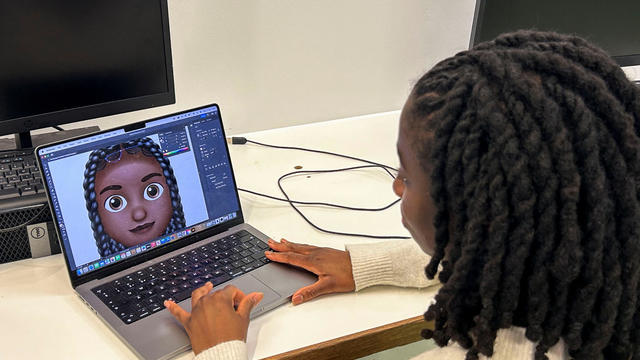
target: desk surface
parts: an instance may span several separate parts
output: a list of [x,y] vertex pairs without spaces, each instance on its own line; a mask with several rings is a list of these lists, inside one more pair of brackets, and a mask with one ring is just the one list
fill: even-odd
[[[38,259],[31,259],[0,265],[0,358],[90,358],[94,359],[135,358],[134,354],[76,296],[70,285],[62,256],[55,255]],[[436,292],[434,288],[421,290],[378,286],[355,293],[325,296],[299,306],[285,305],[255,319],[250,324],[247,343],[250,358],[263,358],[421,315]],[[361,157],[393,166],[398,164],[395,147],[399,112],[386,113],[244,134],[247,138],[272,144],[308,147]],[[332,202],[361,207],[379,207],[395,200],[389,175],[377,168],[343,173],[302,175],[285,180],[284,185],[293,200]],[[356,161],[291,150],[280,150],[247,144],[229,145],[238,187],[279,196],[276,180],[299,165],[308,170],[338,168],[359,165]],[[380,240],[328,235],[313,229],[286,204],[240,192],[242,207],[247,221],[271,237],[342,249],[349,243],[366,243]],[[399,209],[397,205],[385,211],[376,213],[364,213],[313,207],[301,207],[306,215],[319,225],[332,230],[383,235],[407,235],[401,224]],[[179,359],[191,358],[193,353],[184,353]]]

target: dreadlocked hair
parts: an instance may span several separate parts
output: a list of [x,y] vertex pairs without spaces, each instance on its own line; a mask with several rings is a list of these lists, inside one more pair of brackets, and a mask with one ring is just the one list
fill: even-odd
[[176,179],[172,168],[169,159],[165,157],[159,147],[152,139],[146,137],[92,151],[85,167],[83,186],[86,205],[98,251],[102,257],[118,253],[127,248],[124,245],[110,237],[104,230],[98,211],[97,196],[95,190],[95,181],[97,172],[103,170],[107,164],[107,157],[116,155],[117,152],[125,151],[130,154],[141,152],[146,156],[155,158],[161,168],[167,184],[172,204],[172,216],[164,234],[168,234],[177,231],[186,227],[186,223],[179,193]]
[[431,196],[438,210],[434,220],[436,250],[425,270],[429,279],[437,275],[443,285],[424,317],[435,322],[435,330],[422,333],[444,347],[452,339],[468,350],[467,359],[476,359],[480,353],[491,357],[498,329],[514,326],[526,327],[526,338],[537,344],[535,359],[547,359],[545,353],[562,338],[574,359],[640,359],[640,313],[639,309],[640,233],[640,92],[605,52],[578,37],[545,32],[521,31],[501,36],[441,62],[422,77],[414,87],[411,127],[423,169],[431,174]]

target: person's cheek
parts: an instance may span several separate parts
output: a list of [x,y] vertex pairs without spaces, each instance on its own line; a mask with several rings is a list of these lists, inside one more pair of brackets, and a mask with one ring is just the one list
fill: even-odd
[[402,222],[404,227],[411,232],[412,232],[411,216],[411,212],[410,210],[411,206],[410,199],[407,195],[407,194],[406,190],[403,194],[401,202],[401,208]]

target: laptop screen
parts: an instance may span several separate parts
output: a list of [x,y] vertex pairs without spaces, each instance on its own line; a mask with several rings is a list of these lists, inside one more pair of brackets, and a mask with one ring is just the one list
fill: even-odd
[[214,105],[149,121],[136,130],[127,131],[119,129],[39,148],[37,152],[48,189],[55,217],[71,270],[81,276],[168,243],[175,242],[186,236],[237,218],[240,209],[218,107]]

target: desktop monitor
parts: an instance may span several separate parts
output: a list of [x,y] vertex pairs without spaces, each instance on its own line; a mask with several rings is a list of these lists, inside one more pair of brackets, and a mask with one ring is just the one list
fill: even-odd
[[607,1],[585,0],[539,0],[535,1],[527,0],[477,0],[470,45],[473,46],[481,42],[490,40],[502,33],[523,29],[536,29],[577,35],[587,39],[607,51],[620,66],[640,65],[640,59],[640,0],[611,0]]
[[58,1],[38,0],[0,1],[0,111],[0,135],[16,134],[17,147],[31,147],[30,130],[48,127],[140,109],[175,103],[167,4],[167,0],[100,0],[96,1],[76,0]]

